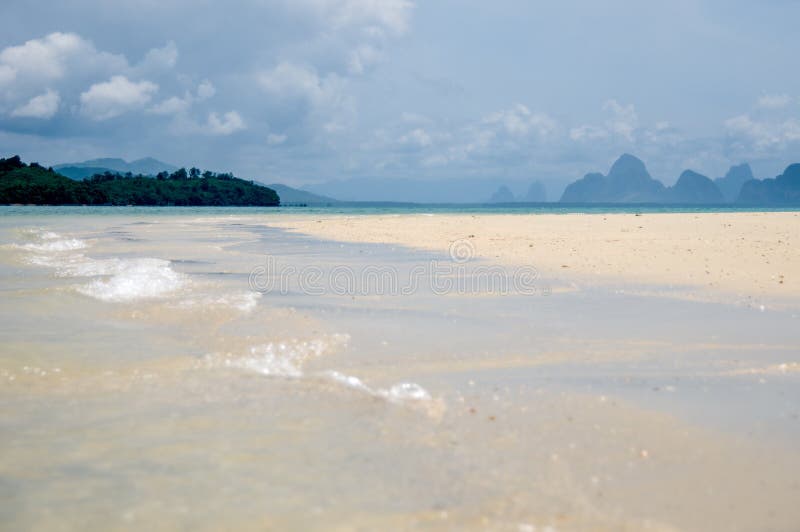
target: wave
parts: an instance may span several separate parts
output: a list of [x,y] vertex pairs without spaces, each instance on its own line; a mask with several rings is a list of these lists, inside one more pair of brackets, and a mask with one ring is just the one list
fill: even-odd
[[324,375],[328,376],[331,380],[345,386],[365,393],[371,396],[384,399],[390,402],[398,403],[402,403],[410,401],[428,401],[432,399],[431,395],[422,387],[415,383],[402,382],[394,385],[387,389],[377,388],[372,388],[366,385],[361,379],[335,371],[328,371]]
[[88,241],[64,236],[54,232],[34,229],[25,232],[34,241],[13,246],[28,253],[26,260],[31,264],[52,268],[58,277],[95,278],[87,284],[76,286],[78,292],[103,301],[112,302],[124,302],[161,297],[173,293],[185,286],[188,281],[186,276],[172,269],[169,261],[155,258],[120,258],[94,259],[79,251],[91,247]]
[[410,382],[401,382],[386,388],[371,387],[360,378],[334,370],[306,373],[303,368],[307,361],[323,356],[346,346],[350,338],[348,334],[334,334],[323,338],[303,341],[294,340],[283,342],[274,342],[251,347],[247,356],[237,357],[230,354],[222,356],[214,354],[205,358],[206,367],[221,367],[236,368],[254,372],[273,378],[322,380],[363,394],[368,397],[380,399],[395,404],[420,408],[433,417],[440,417],[444,409],[442,400],[434,399],[428,391],[418,384]]
[[108,279],[97,279],[87,284],[77,287],[78,292],[106,302],[124,302],[156,298],[175,292],[186,284],[186,276],[170,268],[169,261],[151,258],[118,260],[114,264],[114,272]]
[[233,358],[229,356],[224,359],[225,366],[238,368],[256,372],[266,376],[296,378],[304,377],[302,367],[308,360],[320,357],[346,345],[349,341],[349,335],[343,334],[335,334],[324,338],[305,341],[292,340],[285,342],[269,343],[251,347],[249,356],[241,358]]

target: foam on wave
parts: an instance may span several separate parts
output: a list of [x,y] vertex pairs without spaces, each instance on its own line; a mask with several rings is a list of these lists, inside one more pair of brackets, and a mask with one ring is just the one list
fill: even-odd
[[370,397],[401,405],[420,407],[433,417],[439,417],[443,411],[443,403],[439,400],[434,400],[429,392],[416,383],[402,382],[387,388],[379,388],[370,386],[357,377],[333,370],[307,374],[303,369],[306,362],[312,359],[318,358],[346,345],[349,340],[349,334],[336,334],[319,339],[300,341],[294,340],[264,344],[252,347],[248,356],[236,357],[231,355],[206,357],[206,367],[231,367],[255,372],[269,377],[297,379],[307,378],[325,381],[363,394]]
[[169,261],[151,258],[119,260],[115,268],[115,273],[106,279],[97,279],[76,288],[79,292],[103,301],[114,302],[125,302],[146,299],[157,298],[175,292],[185,284],[185,276],[171,268]]
[[124,302],[161,297],[177,291],[187,283],[186,276],[172,269],[168,261],[154,258],[123,258],[92,259],[79,251],[89,247],[89,241],[66,237],[52,231],[32,230],[27,232],[32,241],[15,247],[28,252],[27,261],[32,264],[53,268],[58,277],[95,278],[87,284],[76,286],[78,292],[103,301]]

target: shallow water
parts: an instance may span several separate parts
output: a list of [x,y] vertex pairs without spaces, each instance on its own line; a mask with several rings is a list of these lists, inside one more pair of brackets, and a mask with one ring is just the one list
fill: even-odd
[[[800,388],[798,310],[737,304],[699,303],[637,293],[635,287],[587,288],[562,280],[535,278],[526,291],[492,292],[477,263],[453,263],[452,258],[387,246],[322,242],[268,228],[269,220],[283,213],[124,210],[81,214],[21,209],[0,218],[0,410],[0,520],[7,529],[153,529],[478,528],[520,530],[674,529],[793,530],[800,521],[800,450]],[[434,284],[433,266],[445,268]],[[501,269],[509,280],[518,272]]]

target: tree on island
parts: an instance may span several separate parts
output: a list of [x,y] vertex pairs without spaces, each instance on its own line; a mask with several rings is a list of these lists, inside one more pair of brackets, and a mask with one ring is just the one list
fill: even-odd
[[109,172],[95,175],[83,181],[75,181],[34,163],[26,166],[17,155],[6,159],[0,158],[0,204],[77,205],[139,205],[162,206],[276,206],[281,203],[278,194],[268,187],[238,178],[229,173],[216,174],[208,171],[201,173],[196,167],[189,170],[181,168],[170,174],[161,171],[155,178],[139,175],[122,175]]

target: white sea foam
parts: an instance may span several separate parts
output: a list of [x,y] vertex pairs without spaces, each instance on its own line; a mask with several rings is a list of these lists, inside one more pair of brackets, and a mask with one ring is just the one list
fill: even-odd
[[[334,334],[323,338],[303,341],[293,340],[282,342],[273,342],[251,347],[249,356],[243,357],[235,357],[228,355],[222,358],[222,365],[254,371],[267,376],[291,378],[299,378],[304,376],[303,367],[308,360],[320,357],[339,348],[349,342],[349,335],[343,334]],[[219,366],[220,356],[211,356],[206,361],[212,366]]]
[[429,403],[424,409],[431,415],[440,415],[443,410],[442,401],[433,401],[429,392],[417,384],[406,382],[399,383],[387,388],[373,388],[357,377],[333,370],[311,373],[304,372],[304,366],[309,360],[321,357],[346,345],[349,340],[349,334],[334,334],[323,338],[303,341],[294,340],[283,342],[274,342],[255,346],[251,348],[248,356],[238,357],[231,355],[215,355],[206,357],[206,367],[231,367],[255,372],[270,377],[297,379],[307,378],[329,382],[394,404],[417,405]]
[[232,293],[219,296],[213,296],[191,297],[184,299],[177,303],[178,308],[190,309],[198,307],[208,309],[229,308],[234,309],[246,314],[253,311],[257,306],[262,294],[258,292],[244,292],[240,293]]
[[360,379],[354,376],[350,376],[337,371],[329,371],[323,374],[332,381],[357,391],[363,392],[373,397],[381,398],[394,403],[403,403],[417,401],[427,401],[431,400],[431,395],[422,387],[415,383],[409,383],[405,382],[396,384],[387,389],[369,387]]
[[183,287],[186,282],[185,276],[171,268],[169,261],[151,258],[117,260],[115,264],[115,273],[108,278],[94,280],[77,288],[79,292],[103,301],[114,302],[127,302],[136,300],[157,298],[174,292]]
[[[60,239],[56,239],[48,236],[46,240],[36,243],[29,243],[18,246],[22,249],[38,252],[56,252],[77,250],[86,248],[88,245],[85,241],[72,238]],[[53,233],[49,233],[49,235],[53,235]]]
[[173,270],[168,261],[152,258],[120,258],[92,259],[79,251],[90,247],[87,241],[63,236],[52,231],[32,230],[27,232],[34,241],[14,247],[28,252],[27,261],[32,264],[52,268],[59,277],[97,278],[88,283],[76,287],[78,292],[103,301],[123,302],[160,297],[176,291],[185,285],[187,280],[184,275]]

